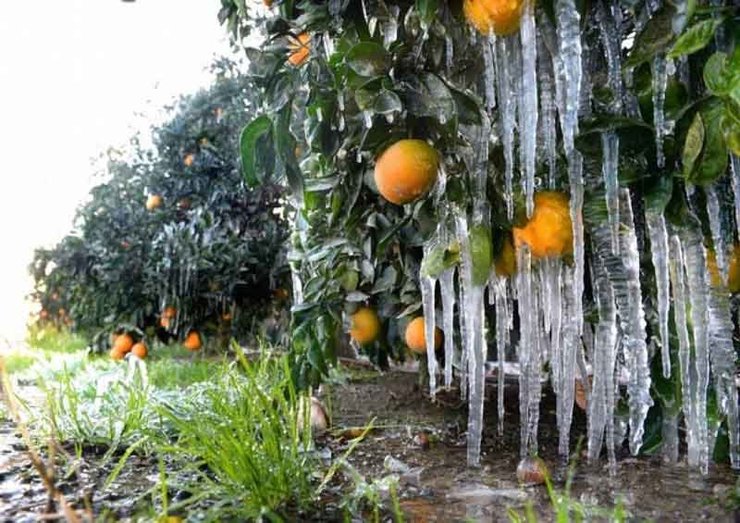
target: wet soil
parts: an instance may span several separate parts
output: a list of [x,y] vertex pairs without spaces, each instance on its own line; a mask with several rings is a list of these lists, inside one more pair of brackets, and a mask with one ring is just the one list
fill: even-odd
[[[401,505],[410,521],[510,521],[508,509],[516,510],[523,517],[528,505],[533,509],[539,521],[553,521],[554,513],[545,486],[520,488],[515,473],[519,458],[519,432],[516,383],[508,384],[506,390],[507,410],[502,437],[497,435],[495,385],[488,384],[483,449],[480,469],[466,467],[466,443],[467,413],[456,392],[444,394],[433,405],[418,389],[416,375],[396,373],[337,387],[330,392],[335,424],[362,425],[375,418],[374,425],[383,428],[370,434],[348,459],[363,474],[378,478],[390,472],[384,463],[389,455],[413,469],[401,477]],[[664,464],[659,457],[632,458],[625,450],[620,457],[616,474],[610,475],[605,462],[588,467],[583,459],[575,468],[570,497],[589,510],[589,519],[598,520],[620,500],[632,520],[674,521],[739,521],[740,513],[730,500],[737,495],[737,478],[727,465],[713,465],[707,477],[690,471],[685,463]],[[540,453],[550,468],[555,488],[562,493],[568,472],[567,464],[561,464],[557,454],[558,439],[555,416],[555,398],[546,390],[541,407],[541,420],[539,428]],[[578,436],[586,433],[586,414],[576,408],[571,449],[576,449]]]
[[[467,413],[456,392],[439,394],[434,404],[419,390],[416,373],[392,372],[325,387],[322,399],[332,414],[333,430],[317,439],[317,448],[335,458],[344,454],[358,432],[350,429],[366,426],[372,419],[374,428],[355,448],[347,460],[368,481],[394,474],[400,476],[399,501],[408,521],[510,521],[510,510],[524,517],[527,506],[532,509],[539,521],[553,521],[554,513],[545,487],[519,487],[514,473],[519,459],[519,432],[515,383],[507,385],[507,415],[503,436],[496,435],[495,384],[488,385],[481,468],[466,467],[466,439]],[[570,497],[585,507],[588,520],[599,520],[620,501],[632,521],[737,521],[737,479],[727,465],[713,465],[706,477],[690,471],[684,463],[666,465],[657,457],[631,458],[623,451],[616,475],[609,474],[604,462],[588,467],[583,459],[576,467]],[[132,456],[117,481],[104,490],[103,485],[119,459],[103,459],[104,449],[86,448],[78,458],[72,448],[64,470],[68,473],[56,483],[70,503],[82,511],[87,506],[99,520],[130,519],[151,501],[149,494],[159,475],[155,457]],[[24,444],[9,421],[0,419],[0,522],[28,522],[54,518],[43,514],[50,508],[46,490],[29,462]],[[550,467],[555,488],[562,493],[568,468],[558,460],[554,398],[546,391],[541,408],[540,453]],[[323,514],[309,514],[296,519],[327,521],[339,518],[334,498]],[[577,410],[574,421],[572,449],[579,435],[585,434],[585,415]],[[339,473],[336,482],[351,491],[348,475]]]

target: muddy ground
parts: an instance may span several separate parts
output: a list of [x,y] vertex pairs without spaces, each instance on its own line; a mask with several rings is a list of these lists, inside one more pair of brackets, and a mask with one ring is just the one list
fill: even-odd
[[[400,477],[399,497],[408,521],[510,521],[509,509],[524,517],[526,505],[532,508],[541,522],[553,520],[552,506],[545,487],[519,488],[515,475],[519,454],[519,432],[515,383],[507,387],[507,416],[503,437],[496,434],[495,385],[489,384],[481,469],[466,468],[466,410],[454,393],[442,394],[434,404],[419,391],[416,374],[395,372],[325,387],[323,399],[332,415],[334,431],[317,439],[317,447],[324,456],[340,457],[351,443],[346,439],[356,434],[341,429],[364,426],[373,418],[375,428],[354,450],[347,461],[369,480],[395,473]],[[600,520],[599,511],[610,510],[619,498],[633,521],[738,521],[740,514],[733,506],[737,479],[727,465],[712,465],[709,475],[704,477],[689,470],[685,464],[667,465],[659,457],[633,458],[623,453],[616,476],[610,476],[604,463],[594,466],[578,464],[572,485],[571,498],[592,509],[591,519]],[[58,486],[76,507],[89,507],[99,520],[129,519],[150,501],[149,493],[159,475],[155,458],[132,457],[117,481],[104,491],[101,487],[118,460],[108,460],[101,466],[104,449],[88,448],[67,477],[57,479]],[[9,421],[0,422],[0,522],[30,522],[54,517],[41,515],[50,508],[46,491],[30,464],[23,443]],[[556,488],[562,491],[568,467],[558,464],[554,399],[546,392],[541,408],[540,453],[550,467]],[[321,513],[296,515],[296,519],[337,520],[336,499],[328,499]],[[585,433],[585,416],[579,410],[575,416],[573,449],[577,435]],[[174,488],[169,494],[176,502],[181,494]],[[338,474],[337,481],[347,480],[348,475]]]

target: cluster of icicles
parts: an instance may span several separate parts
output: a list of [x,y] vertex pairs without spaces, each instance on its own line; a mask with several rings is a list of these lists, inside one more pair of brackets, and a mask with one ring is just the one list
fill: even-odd
[[[660,346],[663,374],[670,377],[669,324],[672,292],[674,321],[678,340],[678,365],[683,399],[681,408],[663,414],[664,453],[671,460],[678,459],[678,430],[681,413],[685,424],[689,464],[706,472],[719,427],[707,419],[707,400],[710,383],[715,389],[719,411],[728,422],[732,467],[740,468],[738,409],[730,300],[726,287],[710,285],[707,268],[707,254],[698,222],[675,228],[668,226],[662,214],[648,212],[645,219],[657,289],[658,333],[648,341],[640,277],[640,256],[630,194],[618,184],[619,137],[614,132],[604,132],[602,176],[597,180],[584,179],[582,158],[574,145],[579,118],[590,110],[589,73],[582,65],[580,17],[573,0],[556,0],[556,27],[544,20],[536,26],[531,0],[525,8],[519,32],[511,36],[479,38],[485,60],[485,97],[487,112],[480,127],[463,129],[470,146],[464,154],[472,175],[475,198],[470,214],[445,203],[442,179],[436,197],[447,215],[424,251],[459,241],[462,261],[435,278],[420,275],[426,331],[430,391],[434,395],[438,373],[433,335],[437,318],[436,287],[439,282],[441,301],[441,327],[445,333],[444,386],[451,387],[454,367],[459,370],[460,389],[469,401],[468,464],[477,465],[480,460],[487,353],[484,295],[487,287],[489,303],[495,306],[495,347],[498,385],[498,432],[503,432],[506,353],[515,354],[519,369],[519,402],[522,457],[537,453],[540,398],[545,366],[549,362],[549,378],[556,395],[560,454],[567,457],[577,379],[585,386],[588,422],[587,450],[590,461],[598,459],[605,448],[612,469],[615,465],[615,449],[627,439],[633,455],[641,449],[647,412],[652,405],[649,344]],[[497,276],[494,271],[485,285],[474,285],[468,235],[473,226],[490,226],[490,207],[485,199],[488,171],[488,143],[499,142],[504,149],[506,212],[513,218],[514,172],[518,172],[528,216],[532,214],[536,164],[548,165],[550,174],[540,184],[556,190],[557,124],[559,123],[567,166],[574,245],[572,263],[555,258],[534,260],[526,245],[517,251],[518,272],[510,278]],[[600,3],[595,10],[614,98],[611,109],[614,114],[636,115],[636,101],[623,89],[620,58],[621,14]],[[737,158],[732,158],[735,211],[724,209],[713,188],[707,188],[708,208],[720,275],[727,281],[727,250],[732,244],[733,218],[740,224],[740,174]],[[582,209],[585,184],[604,185],[609,220],[590,231],[592,257],[585,259]],[[660,56],[654,62],[654,93],[658,162],[662,162],[662,137],[668,127],[662,109],[666,79],[673,66]],[[594,326],[583,321],[583,297],[587,263],[599,322]],[[625,389],[629,416],[615,416],[615,405]],[[454,347],[456,302],[462,346]]]

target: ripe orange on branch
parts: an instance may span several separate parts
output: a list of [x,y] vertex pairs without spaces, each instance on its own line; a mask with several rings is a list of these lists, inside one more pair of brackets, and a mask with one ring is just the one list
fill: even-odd
[[[421,316],[420,316],[413,319],[407,326],[405,333],[405,340],[408,347],[414,352],[420,354],[426,354],[425,319]],[[435,349],[441,347],[443,340],[443,334],[440,328],[435,326],[434,337],[434,343]]]
[[481,33],[487,36],[492,32],[499,36],[504,36],[512,33],[518,29],[523,10],[524,4],[524,0],[465,0],[463,6],[464,13],[467,20]]
[[161,206],[163,202],[163,198],[159,195],[150,195],[147,199],[145,206],[148,211],[152,211],[155,210]]
[[291,38],[291,42],[289,44],[290,53],[288,60],[292,65],[297,67],[303,64],[308,59],[310,52],[309,44],[310,38],[309,33],[304,32],[295,37]]
[[374,173],[374,178],[378,190],[385,199],[395,204],[401,205],[413,201],[429,192],[437,179],[440,159],[437,151],[423,140],[413,139],[404,139],[395,143],[383,152],[376,162]]
[[362,345],[370,343],[376,340],[380,331],[380,320],[375,310],[368,307],[362,307],[355,312],[351,317],[351,322],[350,335],[353,340]]
[[534,195],[535,208],[531,217],[524,227],[515,227],[513,231],[515,248],[519,249],[524,244],[528,245],[534,258],[553,257],[572,254],[573,244],[572,222],[570,217],[569,200],[565,194],[553,191],[543,191]]

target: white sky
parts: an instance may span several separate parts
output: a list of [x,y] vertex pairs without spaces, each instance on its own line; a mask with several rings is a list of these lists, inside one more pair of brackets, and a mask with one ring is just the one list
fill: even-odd
[[31,289],[26,270],[36,245],[51,246],[70,230],[74,211],[92,185],[90,160],[109,147],[124,144],[135,130],[149,122],[133,113],[145,111],[152,114],[176,95],[192,92],[208,83],[209,76],[205,69],[216,55],[229,53],[228,38],[216,18],[220,0],[138,0],[133,4],[118,0],[0,0],[0,223],[0,339],[23,339],[28,310],[23,298]]

